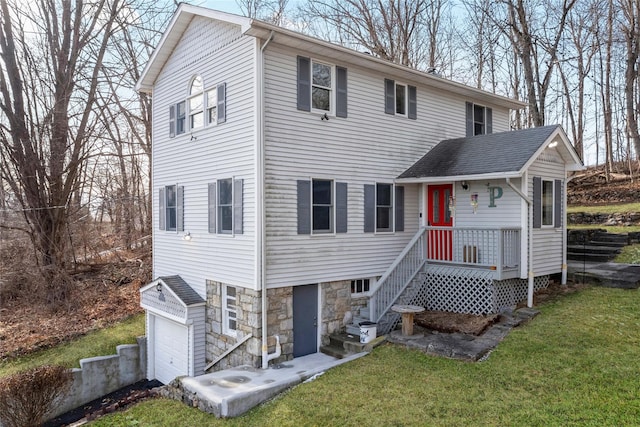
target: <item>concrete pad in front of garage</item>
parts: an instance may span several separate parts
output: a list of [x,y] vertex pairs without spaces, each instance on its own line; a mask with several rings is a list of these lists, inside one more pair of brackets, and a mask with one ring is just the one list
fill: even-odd
[[241,366],[195,377],[181,377],[172,382],[163,395],[181,400],[191,406],[195,406],[206,412],[211,413],[219,417],[233,417],[241,415],[255,406],[268,400],[291,387],[322,373],[331,368],[363,356],[369,353],[360,353],[351,355],[342,359],[338,359],[322,353],[315,353],[275,365],[265,370],[248,366]]

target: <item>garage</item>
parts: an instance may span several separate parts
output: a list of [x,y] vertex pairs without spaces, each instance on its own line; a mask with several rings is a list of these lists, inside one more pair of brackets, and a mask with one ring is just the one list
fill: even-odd
[[205,301],[179,276],[161,277],[141,288],[141,305],[146,311],[147,351],[147,379],[156,379],[165,384],[169,383],[178,376],[196,376],[204,373],[205,357],[204,353],[205,329]]

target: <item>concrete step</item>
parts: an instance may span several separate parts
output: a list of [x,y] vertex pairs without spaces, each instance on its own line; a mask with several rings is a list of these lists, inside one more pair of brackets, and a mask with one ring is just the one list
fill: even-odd
[[567,251],[567,259],[576,261],[581,262],[599,262],[603,263],[609,261],[615,257],[615,254],[601,253],[581,253],[571,252]]
[[640,265],[636,265],[613,263],[599,263],[595,264],[587,263],[582,265],[579,263],[569,263],[569,275],[577,282],[583,282],[592,283],[601,286],[606,287],[630,289],[636,289],[640,288]]
[[588,246],[597,246],[612,247],[621,248],[628,245],[627,244],[626,242],[606,241],[601,241],[593,240],[587,243]]
[[621,248],[616,246],[587,245],[567,245],[567,251],[574,253],[587,253],[610,254],[616,255],[621,252]]
[[321,346],[319,351],[330,356],[338,359],[342,359],[350,354],[344,348],[333,345],[329,345],[325,346]]
[[328,337],[330,341],[329,345],[320,347],[321,352],[337,358],[343,358],[349,355],[371,350],[372,342],[377,341],[377,339],[368,343],[360,343],[359,326],[357,334],[344,333],[332,334]]
[[627,234],[603,233],[597,233],[593,236],[592,241],[599,242],[608,242],[628,244],[629,238]]

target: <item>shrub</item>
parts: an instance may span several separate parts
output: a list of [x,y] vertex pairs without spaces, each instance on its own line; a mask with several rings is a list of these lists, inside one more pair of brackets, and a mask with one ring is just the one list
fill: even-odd
[[44,365],[0,379],[0,422],[6,427],[17,427],[39,425],[43,423],[45,417],[64,396],[71,385],[72,379],[71,371],[62,366]]

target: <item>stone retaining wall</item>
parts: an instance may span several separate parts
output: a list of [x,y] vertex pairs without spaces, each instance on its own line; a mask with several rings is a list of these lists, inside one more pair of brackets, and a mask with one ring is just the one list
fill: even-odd
[[578,213],[567,213],[567,219],[569,224],[590,224],[608,226],[623,226],[640,225],[640,212],[608,214],[576,212]]
[[51,419],[96,399],[146,378],[147,341],[145,336],[137,339],[138,344],[120,345],[115,348],[117,354],[80,359],[80,368],[72,368],[73,383],[65,398],[48,417]]

